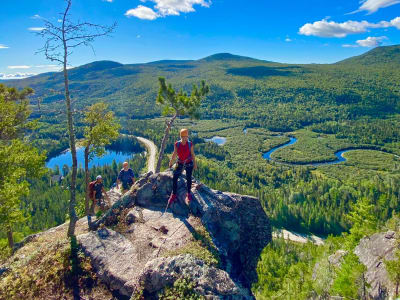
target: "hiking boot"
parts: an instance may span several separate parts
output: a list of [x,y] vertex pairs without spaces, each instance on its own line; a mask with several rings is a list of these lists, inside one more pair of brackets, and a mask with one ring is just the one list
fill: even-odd
[[192,197],[191,193],[188,193],[186,198],[185,199],[185,203],[189,206],[192,199]]
[[177,195],[175,194],[171,194],[170,198],[168,200],[168,206],[172,205],[176,200],[177,199]]

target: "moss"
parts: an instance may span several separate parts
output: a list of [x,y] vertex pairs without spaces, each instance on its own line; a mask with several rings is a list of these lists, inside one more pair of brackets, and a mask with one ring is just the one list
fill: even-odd
[[187,277],[181,277],[176,280],[173,285],[164,289],[158,296],[160,300],[201,300],[206,298],[196,293],[194,289],[195,287],[195,283]]
[[[90,260],[78,247],[76,240],[69,240],[65,238],[51,240],[44,238],[40,238],[36,241],[30,243],[21,249],[11,258],[12,262],[9,265],[10,271],[1,276],[0,281],[0,299],[66,299],[72,298],[77,291],[81,296],[96,294],[97,293],[103,296],[94,298],[99,299],[110,299],[111,294],[102,285],[98,284],[96,276],[92,269]],[[76,255],[71,255],[73,251]]]
[[192,233],[192,240],[183,247],[179,249],[175,250],[167,251],[163,256],[174,256],[182,254],[190,254],[197,258],[203,260],[206,264],[218,267],[221,262],[218,251],[212,240],[211,236],[204,226],[197,226]]

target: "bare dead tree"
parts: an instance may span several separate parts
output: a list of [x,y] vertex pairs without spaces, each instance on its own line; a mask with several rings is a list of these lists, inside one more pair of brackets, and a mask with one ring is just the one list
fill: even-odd
[[74,128],[74,121],[69,88],[68,70],[67,68],[69,59],[74,49],[80,46],[89,46],[94,50],[91,44],[97,37],[110,35],[116,27],[116,22],[110,26],[105,26],[94,24],[87,22],[75,22],[71,21],[70,11],[72,0],[65,0],[66,6],[64,12],[60,13],[61,19],[53,23],[48,20],[44,20],[44,29],[36,34],[46,39],[44,46],[37,52],[43,53],[48,60],[58,63],[63,66],[64,84],[66,107],[68,131],[72,160],[72,175],[70,189],[70,195],[69,212],[70,222],[68,230],[68,236],[70,237],[74,235],[76,223],[78,219],[75,209],[76,203],[76,185],[77,167],[76,140]]

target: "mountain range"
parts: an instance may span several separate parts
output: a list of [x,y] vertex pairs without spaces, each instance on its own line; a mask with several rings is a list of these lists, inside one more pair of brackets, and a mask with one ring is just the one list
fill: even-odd
[[[155,106],[156,93],[158,89],[158,77],[163,76],[176,88],[190,91],[193,84],[198,84],[204,79],[212,90],[203,105],[203,113],[206,117],[213,118],[227,117],[241,120],[246,115],[251,115],[251,119],[256,122],[265,114],[265,106],[278,103],[283,105],[312,103],[312,107],[321,104],[331,106],[352,105],[352,111],[347,113],[359,115],[369,114],[373,111],[385,114],[396,112],[399,108],[398,104],[400,75],[400,45],[375,48],[362,55],[349,58],[333,64],[288,64],[266,61],[225,53],[216,54],[197,60],[164,60],[141,64],[122,64],[111,61],[98,61],[77,67],[69,70],[70,88],[76,109],[81,109],[85,106],[101,100],[107,102],[118,116],[130,118],[146,118],[160,115],[160,109]],[[54,114],[63,109],[63,72],[50,72],[20,80],[8,80],[5,84],[21,88],[30,85],[35,91],[34,99],[41,99],[43,111],[49,115]],[[260,110],[260,114],[253,113],[256,108]]]

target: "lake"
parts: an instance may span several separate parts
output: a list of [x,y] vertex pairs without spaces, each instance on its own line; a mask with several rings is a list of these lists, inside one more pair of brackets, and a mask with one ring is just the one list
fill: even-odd
[[214,136],[214,137],[209,139],[205,139],[205,141],[209,142],[210,141],[215,143],[221,146],[225,144],[226,142],[226,138],[224,137]]
[[[106,150],[106,153],[101,157],[94,157],[89,163],[89,168],[96,166],[111,165],[114,159],[117,164],[125,161],[131,158],[135,153],[118,152],[110,150]],[[61,171],[64,164],[65,164],[72,168],[72,159],[71,154],[69,149],[57,156],[50,159],[46,164],[47,167],[53,169],[57,164]],[[77,148],[77,154],[78,166],[84,168],[84,148]]]

